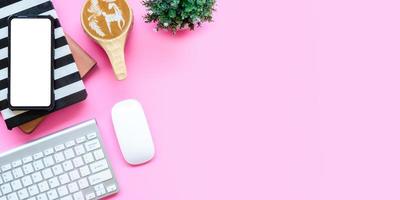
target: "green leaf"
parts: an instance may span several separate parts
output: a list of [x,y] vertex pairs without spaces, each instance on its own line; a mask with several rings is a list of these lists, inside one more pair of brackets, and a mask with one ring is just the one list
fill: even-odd
[[168,14],[170,18],[175,18],[176,16],[176,11],[174,10],[169,10]]
[[195,2],[199,5],[204,5],[206,2],[206,0],[198,0]]

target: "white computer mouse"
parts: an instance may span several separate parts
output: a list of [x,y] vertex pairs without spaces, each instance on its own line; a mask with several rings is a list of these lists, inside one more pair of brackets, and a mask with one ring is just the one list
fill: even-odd
[[142,107],[140,103],[137,100],[130,99],[119,102],[113,106],[112,111],[112,119],[114,127],[115,132],[124,158],[129,164],[136,165],[142,164],[147,162],[151,160],[155,154],[155,150],[150,130],[148,125],[147,120]]

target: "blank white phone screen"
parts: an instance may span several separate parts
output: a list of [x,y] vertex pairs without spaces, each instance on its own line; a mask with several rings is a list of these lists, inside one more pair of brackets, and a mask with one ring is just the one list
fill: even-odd
[[10,75],[10,105],[16,107],[50,107],[52,99],[51,96],[52,67],[51,63],[52,49],[52,28],[50,19],[44,18],[13,18],[10,23],[11,24],[10,33]]

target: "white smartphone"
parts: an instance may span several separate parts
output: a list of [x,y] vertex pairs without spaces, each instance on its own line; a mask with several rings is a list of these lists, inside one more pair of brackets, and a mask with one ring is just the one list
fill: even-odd
[[13,16],[9,18],[8,30],[9,36],[9,46],[8,50],[9,66],[8,70],[9,74],[9,83],[8,100],[10,109],[15,110],[51,110],[54,106],[54,88],[53,84],[54,80],[54,35],[53,28],[54,30],[53,18],[50,16]]

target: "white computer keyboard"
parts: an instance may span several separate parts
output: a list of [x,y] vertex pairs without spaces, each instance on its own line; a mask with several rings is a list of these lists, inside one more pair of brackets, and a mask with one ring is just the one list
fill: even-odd
[[24,145],[0,155],[0,200],[51,200],[55,199],[68,200],[79,200],[98,199],[118,192],[118,186],[110,164],[105,153],[95,120],[91,120]]

